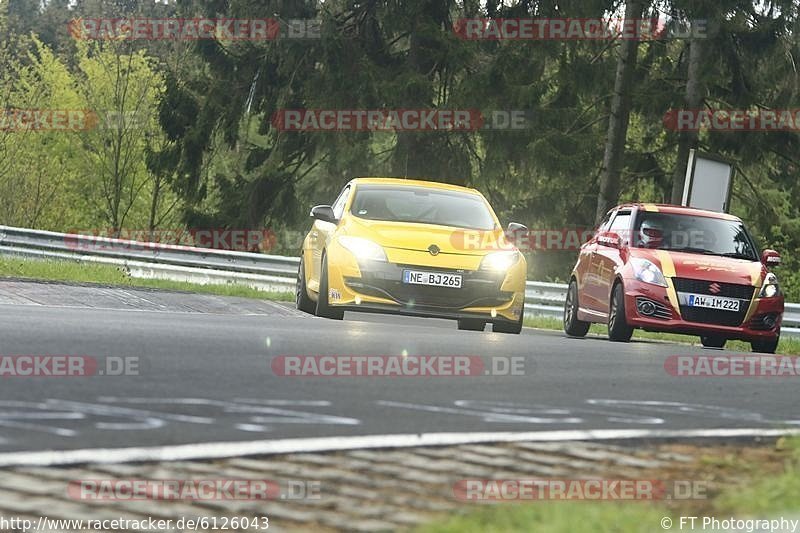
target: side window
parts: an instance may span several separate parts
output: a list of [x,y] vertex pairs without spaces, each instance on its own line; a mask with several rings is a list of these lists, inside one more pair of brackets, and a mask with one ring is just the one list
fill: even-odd
[[629,242],[631,219],[631,212],[627,211],[628,212],[618,212],[611,223],[607,231],[617,233],[621,238],[623,242]]
[[346,204],[349,194],[351,187],[347,185],[343,190],[332,206],[333,211],[335,216],[337,220],[341,219],[344,213],[344,208]]
[[609,211],[605,216],[599,225],[597,231],[600,232],[607,231],[608,226],[611,218],[614,213],[614,211]]

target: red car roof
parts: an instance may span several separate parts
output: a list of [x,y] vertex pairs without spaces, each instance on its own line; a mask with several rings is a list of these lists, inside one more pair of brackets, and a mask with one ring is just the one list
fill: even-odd
[[619,205],[614,209],[625,208],[638,208],[645,211],[656,212],[660,212],[672,214],[691,215],[730,220],[734,220],[741,221],[741,219],[732,214],[684,206],[669,204],[662,204],[638,202],[639,203],[627,203]]

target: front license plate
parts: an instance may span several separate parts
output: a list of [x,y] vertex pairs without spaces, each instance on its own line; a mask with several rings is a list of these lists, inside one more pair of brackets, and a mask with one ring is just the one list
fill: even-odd
[[711,296],[707,295],[687,294],[688,305],[692,307],[701,307],[736,312],[740,311],[740,300],[731,298]]
[[462,284],[462,275],[453,274],[408,270],[404,270],[403,275],[403,282],[409,284],[425,285],[455,288],[461,288]]

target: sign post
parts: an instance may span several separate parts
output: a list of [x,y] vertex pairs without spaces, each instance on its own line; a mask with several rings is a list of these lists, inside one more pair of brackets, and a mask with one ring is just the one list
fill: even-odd
[[728,213],[730,206],[730,201],[734,171],[732,163],[718,156],[698,152],[692,148],[688,159],[682,202],[683,206],[693,207]]

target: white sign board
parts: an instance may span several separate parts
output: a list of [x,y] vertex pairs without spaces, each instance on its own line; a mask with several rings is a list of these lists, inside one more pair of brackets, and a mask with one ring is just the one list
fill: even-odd
[[719,158],[699,153],[691,149],[687,166],[682,205],[722,212],[727,212],[730,206],[730,198],[733,175],[733,165]]

